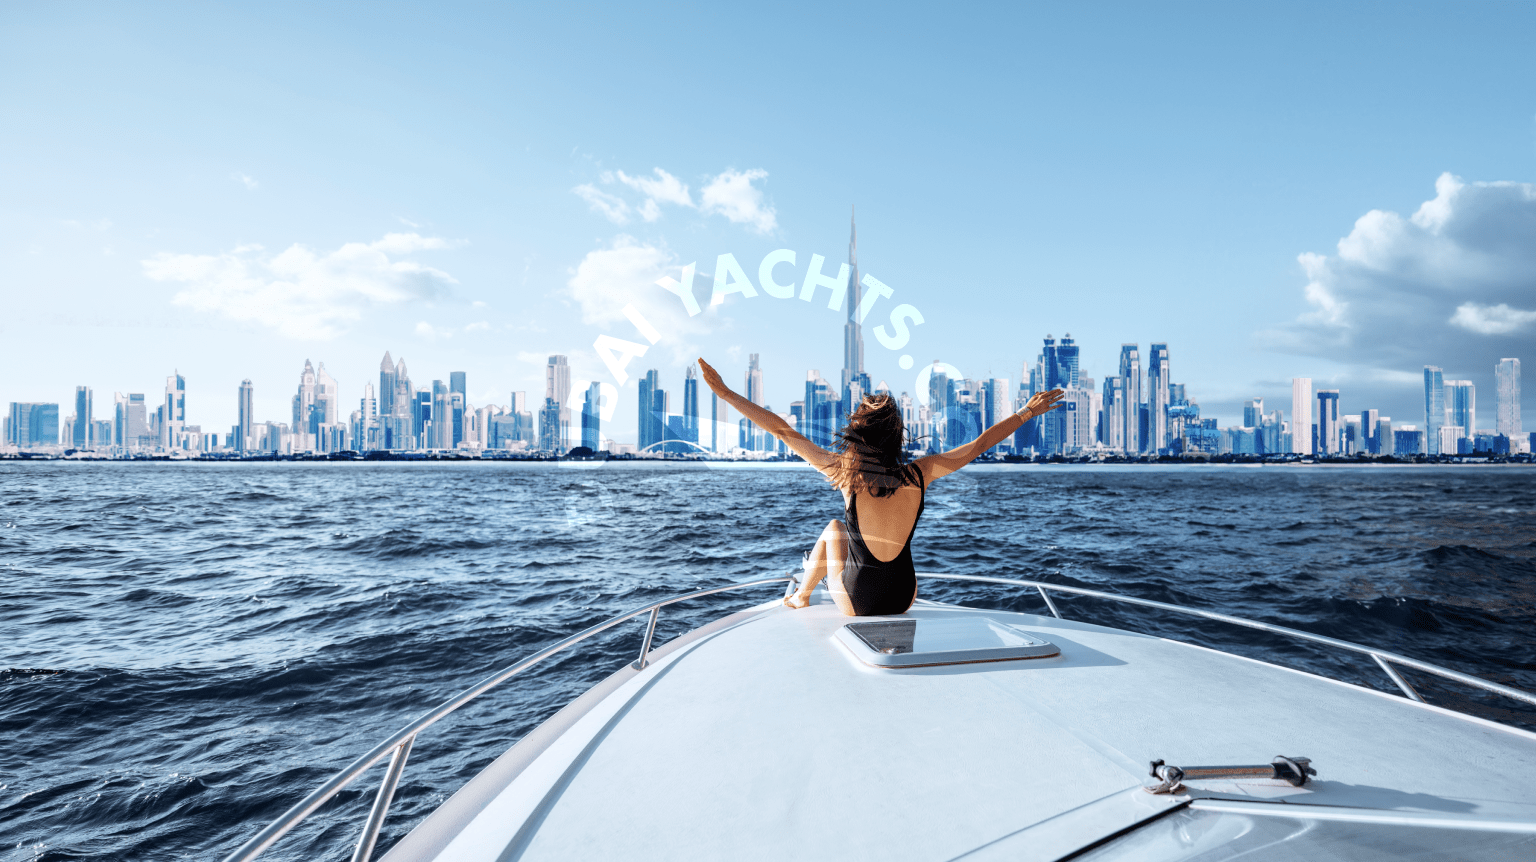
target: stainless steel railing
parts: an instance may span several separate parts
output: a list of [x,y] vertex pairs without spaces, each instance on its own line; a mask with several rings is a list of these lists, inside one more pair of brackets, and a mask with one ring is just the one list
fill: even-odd
[[1258,621],[1151,600],[1044,582],[982,576],[918,573],[919,578],[967,581],[1035,587],[1055,618],[1063,618],[1047,590],[1155,608],[1187,615],[1201,617],[1317,643],[1370,656],[1407,697],[1419,702],[1425,700],[1393,666],[1401,665],[1536,705],[1536,695],[1426,662],[1350,642]]
[[[687,600],[752,587],[787,582],[786,597],[799,585],[796,577],[785,576],[762,579],[697,591],[657,601],[623,613],[558,642],[506,668],[413,721],[355,761],[234,851],[222,862],[248,862],[260,854],[373,765],[389,756],[389,764],[352,857],[353,862],[369,861],[414,741],[420,732],[483,693],[549,657],[610,628],[649,612],[639,657],[631,666],[638,670],[646,667],[660,608]],[[1150,600],[1051,583],[984,576],[918,573],[919,578],[977,582],[1035,588],[1054,617],[1064,619],[1048,591],[1091,597],[1196,616],[1278,634],[1371,656],[1407,697],[1423,703],[1423,699],[1393,666],[1402,665],[1535,705],[1536,695],[1404,656],[1345,641],[1244,618]]]
[[370,858],[416,737],[425,729],[485,692],[549,657],[619,624],[649,612],[640,658],[631,665],[637,669],[645,668],[660,608],[687,600],[752,587],[788,582],[787,597],[796,584],[794,577],[785,576],[762,579],[692,592],[651,603],[611,618],[556,643],[498,672],[418,718],[357,759],[227,856],[223,862],[246,862],[255,858],[372,766],[389,756],[389,764],[352,857],[353,862],[367,862]]

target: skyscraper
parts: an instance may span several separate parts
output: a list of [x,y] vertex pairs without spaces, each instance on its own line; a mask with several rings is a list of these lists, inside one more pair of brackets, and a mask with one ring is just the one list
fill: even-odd
[[601,440],[600,427],[602,392],[602,382],[592,382],[586,390],[582,413],[582,434],[581,445],[595,452],[599,450]]
[[1119,376],[1122,381],[1122,391],[1115,420],[1119,426],[1119,437],[1123,451],[1128,455],[1140,453],[1144,447],[1141,437],[1141,404],[1143,400],[1143,379],[1138,344],[1122,344],[1120,357]]
[[177,372],[167,378],[164,401],[160,411],[159,434],[161,445],[166,448],[180,448],[183,444],[183,432],[186,418],[185,379]]
[[11,402],[6,427],[6,442],[21,448],[37,446],[53,446],[59,444],[59,405],[55,403],[27,402]]
[[571,412],[570,407],[572,382],[566,355],[550,355],[546,367],[546,400],[552,400],[558,407],[558,420],[556,426],[558,435],[557,446],[550,446],[547,442],[544,448],[551,448],[562,453],[571,449],[570,436]]
[[1377,432],[1380,418],[1379,409],[1368,409],[1361,412],[1360,421],[1362,432],[1364,451],[1370,454],[1380,454],[1380,439]]
[[237,451],[247,451],[253,447],[252,435],[255,422],[253,404],[253,385],[251,379],[243,379],[239,387],[237,404],[238,420],[236,436],[233,448]]
[[[763,378],[759,354],[751,353],[749,357],[749,365],[745,375],[745,395],[750,402],[760,406],[764,404]],[[760,448],[761,438],[764,432],[749,420],[744,418],[739,425],[738,445],[748,451],[756,451]]]
[[[403,356],[397,363],[393,380],[395,393],[392,400],[392,410],[390,415],[403,416],[413,416],[418,409],[419,399],[411,381]],[[412,432],[419,436],[421,432],[418,427]],[[382,401],[383,395],[381,391],[380,396]]]
[[1522,423],[1519,400],[1520,396],[1520,360],[1516,358],[1503,358],[1496,367],[1496,433],[1513,438],[1521,433]]
[[452,448],[451,395],[446,384],[440,380],[432,381],[431,400],[430,448],[439,449]]
[[403,405],[397,405],[396,398],[396,385],[397,381],[396,368],[389,351],[386,351],[381,362],[379,378],[378,395],[378,413],[382,416],[388,416],[397,415]]
[[834,426],[836,402],[832,395],[830,386],[814,368],[807,371],[803,412],[806,425],[801,432],[819,446],[830,448],[835,430]]
[[663,440],[665,421],[665,392],[660,388],[659,370],[650,369],[639,382],[639,410],[638,447],[642,450]]
[[119,448],[125,448],[128,444],[124,441],[127,435],[129,402],[128,397],[122,393],[114,393],[113,431],[110,444]]
[[1445,395],[1447,419],[1447,426],[1457,428],[1457,438],[1472,439],[1476,434],[1475,405],[1475,387],[1471,380],[1446,380],[1445,385]]
[[683,428],[682,439],[695,444],[699,444],[699,415],[697,370],[695,365],[691,364],[686,368],[683,399]]
[[1445,402],[1443,372],[1440,367],[1425,365],[1424,370],[1425,436],[1428,447],[1428,454],[1433,455],[1440,454],[1439,443],[1439,432],[1441,427],[1446,424],[1446,406]]
[[1154,454],[1170,445],[1167,412],[1170,405],[1170,358],[1167,343],[1152,343],[1149,348],[1149,356],[1146,368],[1146,391],[1149,439],[1146,443],[1146,451]]
[[1341,453],[1342,430],[1339,413],[1339,390],[1318,390],[1317,395],[1317,436],[1318,454],[1336,455]]
[[[981,425],[984,430],[1003,420],[1012,410],[1010,394],[1011,386],[1008,378],[989,378],[982,383],[983,402],[982,406]],[[1005,452],[1010,445],[1006,439],[992,451]]]
[[[729,405],[712,392],[710,405],[711,428],[710,447],[711,451],[718,452],[723,451],[719,441],[727,438],[723,429],[730,427],[730,416]],[[804,433],[806,429],[802,428],[800,432]]]
[[[858,310],[861,303],[861,288],[857,257],[856,210],[851,217],[851,229],[849,251],[850,278],[847,297],[847,311],[844,335],[844,360],[840,387],[844,390],[865,372],[861,323],[858,318]],[[762,400],[752,400],[756,404],[762,404]]]
[[90,387],[84,386],[77,386],[75,398],[75,408],[73,424],[73,438],[71,442],[76,449],[83,449],[92,445],[91,434],[93,416],[92,391]]
[[1291,433],[1291,450],[1293,454],[1308,455],[1313,454],[1313,434],[1311,378],[1293,378]]
[[1102,401],[1101,426],[1101,441],[1108,449],[1125,452],[1124,429],[1122,420],[1124,409],[1122,402],[1125,397],[1124,378],[1117,376],[1104,377],[1101,394]]
[[542,449],[560,454],[568,453],[568,422],[566,428],[562,428],[560,403],[547,396],[540,412],[540,436]]
[[1264,406],[1262,398],[1256,398],[1245,402],[1244,407],[1244,413],[1243,426],[1256,428],[1260,426],[1263,420]]
[[452,431],[452,445],[456,447],[465,440],[465,411],[467,402],[466,373],[461,371],[451,372],[449,384]]

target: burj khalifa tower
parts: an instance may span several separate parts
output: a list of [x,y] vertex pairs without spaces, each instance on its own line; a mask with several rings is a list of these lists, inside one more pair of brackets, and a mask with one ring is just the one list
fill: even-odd
[[[865,372],[862,327],[857,314],[861,303],[861,289],[857,253],[856,209],[851,221],[851,232],[849,250],[850,282],[847,294],[847,317],[844,329],[844,360],[840,383],[846,412],[850,413],[857,408],[857,401],[870,391],[869,379]],[[851,384],[857,384],[860,390],[856,395],[851,392]]]

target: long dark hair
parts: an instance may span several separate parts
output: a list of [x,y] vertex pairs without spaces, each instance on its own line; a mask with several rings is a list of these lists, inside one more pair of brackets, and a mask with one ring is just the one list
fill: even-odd
[[864,397],[861,404],[838,434],[835,449],[836,459],[828,475],[835,487],[851,492],[866,491],[876,497],[888,496],[900,487],[919,484],[916,467],[904,460],[904,427],[900,409],[889,394],[879,394]]

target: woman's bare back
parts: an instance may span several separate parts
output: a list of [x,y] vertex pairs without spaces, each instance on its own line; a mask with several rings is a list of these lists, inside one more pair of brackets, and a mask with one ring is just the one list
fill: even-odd
[[[913,531],[923,499],[922,491],[914,486],[905,486],[884,497],[876,497],[868,493],[859,493],[857,497],[857,530],[867,548],[880,562],[890,562],[900,555]],[[845,508],[849,505],[849,492],[844,490]],[[855,529],[851,522],[848,529]]]

